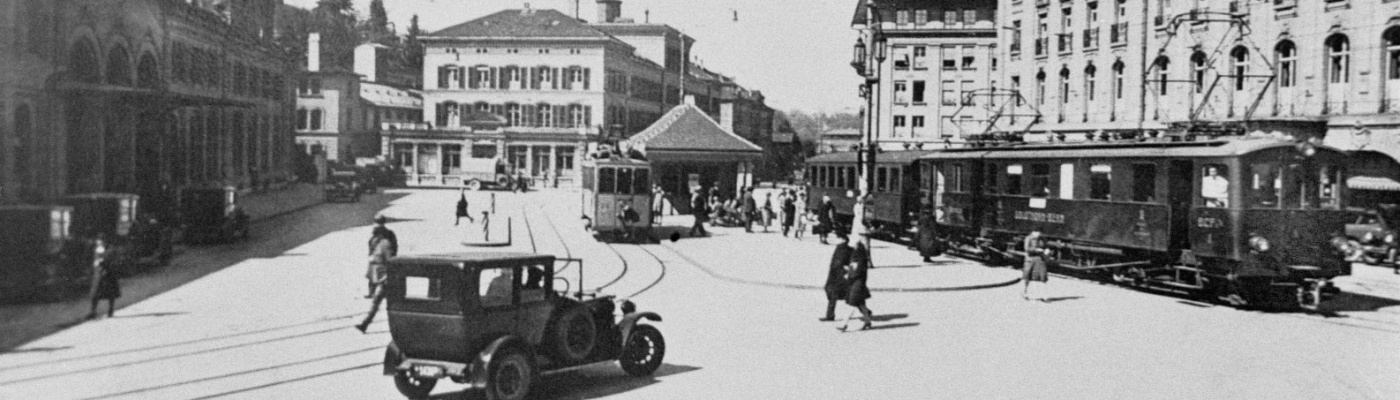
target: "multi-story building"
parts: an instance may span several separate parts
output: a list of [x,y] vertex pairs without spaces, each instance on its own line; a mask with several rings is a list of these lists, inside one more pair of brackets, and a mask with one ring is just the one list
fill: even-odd
[[381,133],[387,126],[421,121],[422,94],[414,89],[377,82],[382,58],[377,55],[381,46],[370,44],[360,45],[356,51],[356,70],[352,72],[336,68],[322,69],[319,62],[320,35],[312,32],[308,37],[307,69],[298,82],[295,124],[297,145],[307,154],[324,156],[326,160],[353,163],[357,157],[379,157],[382,153]]
[[727,106],[740,136],[757,136],[771,132],[771,110],[764,105],[761,94],[745,90],[728,78],[699,69],[687,62],[693,39],[668,25],[639,23],[621,17],[621,1],[599,0],[599,21],[590,24],[554,10],[529,8],[505,10],[423,36],[424,50],[423,113],[427,123],[416,126],[396,124],[389,147],[393,160],[409,174],[409,184],[458,185],[461,157],[503,157],[514,167],[536,177],[555,176],[566,185],[576,180],[578,163],[591,144],[621,139],[643,130],[684,99],[682,92],[696,97],[698,106],[719,120]]
[[930,0],[859,0],[851,26],[860,32],[864,55],[853,61],[853,67],[872,84],[863,90],[869,115],[873,115],[875,141],[884,149],[905,149],[949,141],[960,141],[963,134],[981,133],[991,113],[984,107],[998,99],[991,94],[991,89],[1008,83],[997,78],[998,61],[995,56],[1001,44],[997,44],[998,26],[997,3],[993,0],[966,0],[952,1]]
[[57,2],[2,0],[0,8],[0,92],[0,200],[38,202],[74,192],[119,191],[161,197],[183,186],[228,185],[251,188],[281,183],[290,178],[291,106],[287,63],[272,42],[273,0],[234,0],[215,2],[164,0],[77,0]]
[[1046,118],[1032,132],[1092,133],[1099,131],[1159,129],[1174,121],[1284,117],[1323,118],[1330,123],[1326,143],[1351,148],[1376,148],[1400,156],[1400,146],[1395,140],[1400,117],[1400,43],[1400,3],[1384,0],[1267,1],[1061,0],[1001,0],[1000,19],[1011,29],[1003,33],[1000,57],[1005,60],[1004,79],[1020,84],[1020,91]]

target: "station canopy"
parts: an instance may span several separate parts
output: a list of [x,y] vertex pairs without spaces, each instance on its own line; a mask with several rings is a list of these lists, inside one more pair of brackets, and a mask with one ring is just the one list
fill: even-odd
[[627,139],[623,145],[639,151],[652,161],[752,161],[763,157],[763,148],[725,129],[702,110],[691,104],[683,104],[672,109],[649,127]]

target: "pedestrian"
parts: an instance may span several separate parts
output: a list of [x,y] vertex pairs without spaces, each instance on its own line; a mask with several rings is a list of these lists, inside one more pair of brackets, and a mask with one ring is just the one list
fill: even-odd
[[785,191],[781,197],[781,223],[783,236],[787,237],[794,223],[796,216],[796,205],[793,193],[790,191]]
[[794,209],[796,213],[795,220],[794,238],[801,240],[807,228],[807,221],[810,216],[807,206],[806,196],[805,192],[799,192],[794,203]]
[[751,188],[746,188],[741,191],[742,201],[742,206],[740,212],[741,221],[747,233],[753,233],[752,229],[752,225],[757,209],[756,201],[753,197],[753,193]]
[[[867,277],[868,271],[871,266],[871,259],[869,250],[866,244],[867,238],[863,232],[852,236],[856,243],[852,253],[850,266],[846,273],[847,290],[845,300],[848,305],[855,308],[852,313],[859,311],[862,315],[863,326],[858,330],[866,330],[870,328],[873,320],[873,312],[867,307],[866,302],[871,296],[867,284]],[[838,329],[844,332],[848,330],[851,314],[848,314],[843,326]]]
[[769,228],[774,217],[774,203],[772,197],[772,192],[766,193],[764,202],[760,209],[763,221],[764,233],[768,232]]
[[525,173],[523,169],[517,169],[516,174],[515,182],[516,186],[516,191],[523,193],[527,192],[528,188],[527,183],[527,178]]
[[706,203],[706,197],[702,192],[704,190],[697,190],[692,194],[691,207],[691,212],[694,218],[694,222],[688,234],[693,237],[697,235],[704,236],[708,236],[703,225],[708,218]]
[[1022,279],[1025,283],[1023,290],[1023,300],[1029,300],[1029,288],[1032,282],[1041,282],[1042,289],[1037,291],[1039,295],[1036,299],[1043,302],[1047,300],[1044,296],[1043,291],[1043,286],[1048,282],[1048,274],[1045,256],[1047,252],[1041,239],[1041,232],[1037,231],[1032,231],[1024,240],[1025,258],[1023,268],[1023,274]]
[[106,300],[108,304],[107,318],[113,317],[115,306],[115,300],[121,296],[119,280],[121,271],[119,265],[123,264],[120,255],[116,253],[115,246],[109,247],[105,233],[99,233],[94,241],[92,274],[90,288],[90,312],[86,319],[97,319],[97,306],[101,300]]
[[834,313],[837,302],[845,300],[847,291],[846,270],[851,261],[853,249],[848,245],[845,237],[838,234],[831,258],[827,277],[824,287],[827,299],[826,313],[819,321],[834,321],[835,317]]
[[652,198],[651,211],[652,221],[657,224],[661,223],[663,214],[664,204],[666,200],[666,194],[659,185],[654,185],[652,190],[653,200]]
[[630,203],[624,203],[620,209],[616,217],[623,230],[623,236],[628,240],[636,240],[639,235],[635,232],[640,228],[636,225],[640,222],[639,214],[635,211]]
[[387,270],[389,258],[397,254],[397,241],[393,231],[386,227],[387,219],[383,214],[375,216],[374,221],[376,225],[369,241],[369,256],[367,277],[370,281],[372,296],[371,308],[366,316],[355,328],[365,334],[368,326],[373,320],[385,298],[385,289],[384,284],[387,279]]
[[460,221],[463,217],[467,218],[471,223],[475,223],[475,219],[471,217],[468,210],[469,204],[465,197],[465,190],[461,190],[459,201],[456,204],[456,219],[453,226],[459,225]]
[[827,235],[833,231],[833,227],[835,208],[829,195],[824,195],[817,211],[817,215],[818,231],[815,233],[819,236],[821,244],[828,244]]

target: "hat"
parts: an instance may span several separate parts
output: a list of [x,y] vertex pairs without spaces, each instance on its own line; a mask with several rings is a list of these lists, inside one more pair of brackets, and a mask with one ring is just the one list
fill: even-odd
[[385,215],[381,214],[376,214],[372,220],[376,223],[382,223],[380,224],[387,222],[387,218]]

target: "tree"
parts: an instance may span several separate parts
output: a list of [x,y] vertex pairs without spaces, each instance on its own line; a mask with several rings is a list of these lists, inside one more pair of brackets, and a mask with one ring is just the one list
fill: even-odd
[[322,69],[328,69],[337,68],[347,70],[353,70],[353,56],[354,48],[362,42],[362,36],[357,29],[358,18],[354,11],[352,0],[318,0],[317,6],[312,10],[312,21],[309,31],[321,33],[321,61]]

